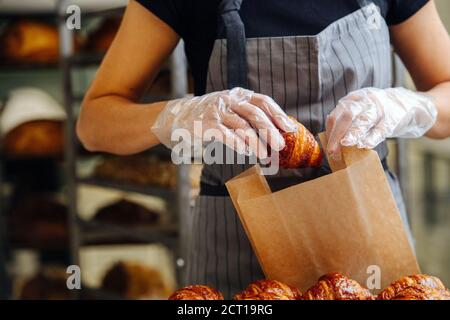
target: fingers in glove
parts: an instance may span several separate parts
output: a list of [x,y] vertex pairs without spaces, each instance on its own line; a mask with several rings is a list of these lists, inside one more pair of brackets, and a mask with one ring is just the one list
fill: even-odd
[[251,98],[249,102],[263,110],[265,114],[269,117],[276,127],[285,132],[296,132],[298,129],[297,124],[291,119],[288,116],[274,100],[266,95],[254,93]]
[[276,151],[279,151],[283,149],[285,145],[284,138],[263,110],[256,106],[252,104],[247,102],[243,102],[238,105],[232,105],[229,107],[241,117],[245,119],[254,129],[258,130],[258,135],[267,137],[266,143],[269,144],[272,149]]
[[341,140],[341,144],[345,146],[355,146],[361,147],[361,143],[365,140],[370,131],[379,123],[382,118],[382,110],[380,109],[374,104],[370,107],[366,107],[368,106],[367,102],[365,108],[356,102],[351,102],[347,101],[346,109],[350,110],[353,115],[353,120],[351,125],[344,136]]
[[327,153],[328,151],[329,156],[336,160],[341,160],[341,141],[351,126],[353,120],[353,116],[351,112],[344,109],[336,108],[327,118],[326,128],[328,140]]
[[225,126],[221,124],[219,124],[217,128],[222,133],[216,137],[216,141],[220,141],[223,144],[240,154],[249,156],[251,151],[250,151],[248,146],[244,140],[236,134],[234,130],[232,130]]
[[367,148],[372,149],[374,148],[386,139],[386,130],[383,125],[380,121],[380,123],[373,127],[367,134],[357,145],[360,148]]
[[233,132],[242,139],[245,143],[251,152],[255,155],[260,159],[264,159],[268,157],[268,153],[266,145],[258,136],[256,132],[246,120],[242,118],[237,114],[233,112],[228,112],[223,115],[222,120],[223,125],[228,128],[235,131]]

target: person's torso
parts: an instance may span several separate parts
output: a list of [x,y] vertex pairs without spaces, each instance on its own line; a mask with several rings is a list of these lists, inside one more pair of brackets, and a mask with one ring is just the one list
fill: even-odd
[[[367,1],[363,0],[279,0],[275,1],[267,0],[244,0],[240,12],[241,17],[244,24],[247,38],[281,37],[318,34],[331,24],[345,16],[360,9],[364,3],[375,3],[380,9],[381,15],[385,18],[388,14],[390,1],[384,0]],[[224,38],[224,35],[219,33],[217,29],[219,20],[218,11],[220,0],[187,0],[182,2],[182,8],[174,8],[175,11],[184,13],[180,16],[180,23],[182,31],[181,35],[185,42],[187,56],[194,80],[195,94],[200,95],[205,94],[208,64],[215,40]]]
[[[388,88],[391,84],[391,53],[388,28],[382,16],[373,4],[352,12],[328,25],[325,29],[314,35],[298,35],[246,38],[246,52],[248,68],[248,88],[252,90],[272,97],[288,115],[292,116],[301,122],[314,134],[325,130],[326,117],[335,107],[340,99],[350,92],[365,87]],[[207,70],[206,93],[227,89],[227,39],[219,37],[214,43]],[[209,185],[223,185],[226,181],[245,170],[254,163],[247,159],[246,164],[212,164],[204,167],[201,183]],[[329,172],[326,166],[318,169],[310,169],[280,170],[278,174],[269,178],[273,189],[278,189],[317,177]],[[387,154],[387,149],[384,143],[376,149],[383,160]]]

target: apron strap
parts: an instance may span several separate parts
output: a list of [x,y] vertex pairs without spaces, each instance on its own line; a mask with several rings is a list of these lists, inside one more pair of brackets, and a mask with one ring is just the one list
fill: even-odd
[[243,0],[222,0],[219,6],[219,10],[220,22],[219,20],[220,29],[225,31],[227,42],[227,85],[228,89],[239,87],[248,88],[248,80],[247,78],[248,70],[246,48],[246,42],[245,29],[239,13],[241,6]]

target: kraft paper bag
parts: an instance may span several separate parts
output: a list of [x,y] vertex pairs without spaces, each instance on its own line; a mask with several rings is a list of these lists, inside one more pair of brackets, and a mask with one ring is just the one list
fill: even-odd
[[[378,155],[375,151],[344,147],[342,161],[329,163],[334,173],[272,193],[259,165],[255,166],[225,183],[237,212],[266,277],[284,282],[305,290],[314,284],[320,276],[330,272],[339,272],[365,285],[369,276],[368,271],[380,271],[381,279],[381,289],[386,287],[393,281],[407,275],[420,273],[419,268]],[[325,137],[321,134],[322,146],[326,145]]]

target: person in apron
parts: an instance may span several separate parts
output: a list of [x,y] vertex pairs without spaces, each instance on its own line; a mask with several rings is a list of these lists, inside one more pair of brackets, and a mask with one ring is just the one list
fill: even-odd
[[[273,104],[265,109],[277,127],[285,131],[293,130],[286,115],[294,116],[315,135],[327,129],[327,117],[345,107],[345,97],[363,88],[386,90],[392,86],[391,69],[391,52],[389,28],[376,6],[370,1],[364,1],[360,9],[349,14],[332,23],[318,34],[310,35],[246,38],[244,26],[239,13],[243,0],[222,0],[219,6],[219,18],[218,35],[211,52],[206,82],[206,95],[172,101],[162,108],[152,127],[153,132],[161,143],[173,148],[171,134],[175,128],[184,128],[192,131],[192,123],[197,119],[206,123],[229,115],[226,101],[223,106],[217,106],[217,97],[222,95],[240,100],[233,106],[238,108],[257,95],[273,98]],[[252,164],[205,164],[201,178],[201,189],[185,228],[188,228],[188,239],[182,239],[188,244],[187,265],[185,284],[205,284],[220,290],[227,299],[246,287],[250,282],[264,278],[263,274],[226,189],[225,182],[249,168]],[[276,175],[267,177],[270,186],[274,191],[331,173],[326,160],[321,168],[279,170]],[[412,241],[404,204],[396,177],[388,168],[386,160],[388,150],[385,140],[374,146],[380,158],[407,231]],[[427,99],[422,100],[408,92],[409,101],[420,101],[415,103],[426,119],[426,123],[416,135],[422,135],[433,125],[436,115],[433,104]],[[405,130],[392,136],[407,136],[415,126],[409,123],[400,127]],[[259,119],[259,125],[270,127],[265,116]],[[223,107],[223,114],[213,113]],[[364,92],[365,96],[372,97],[370,92]],[[352,144],[351,134],[346,139]],[[235,113],[246,111],[242,108]],[[353,135],[360,134],[352,130]]]

